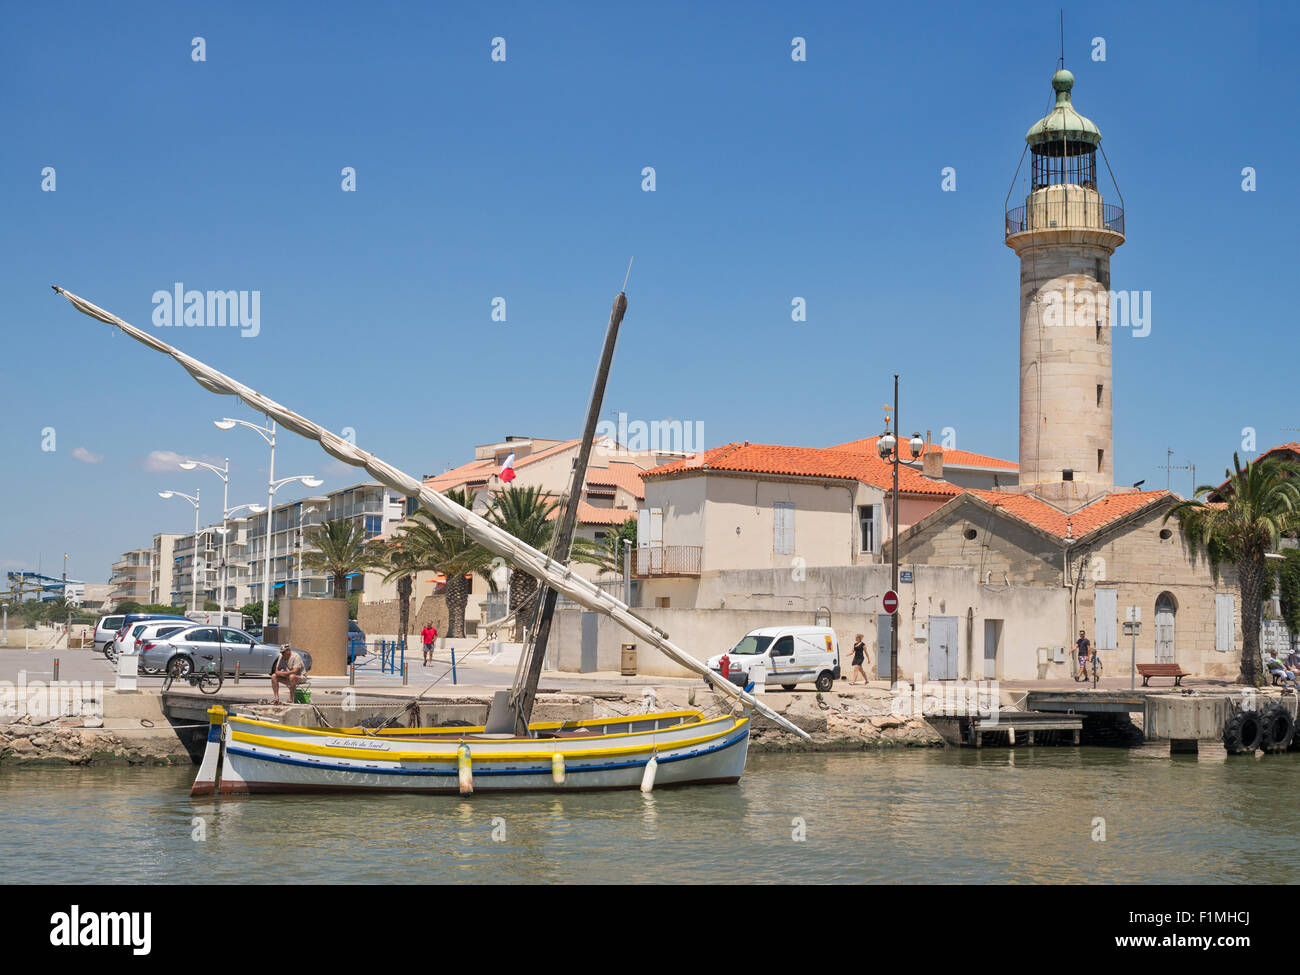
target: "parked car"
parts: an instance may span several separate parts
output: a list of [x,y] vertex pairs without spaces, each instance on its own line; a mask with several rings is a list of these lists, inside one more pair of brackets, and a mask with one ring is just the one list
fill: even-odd
[[156,631],[162,629],[171,634],[189,625],[178,620],[146,620],[125,626],[119,631],[114,640],[114,655],[133,652],[140,639],[145,636],[157,637],[167,635]]
[[349,620],[348,635],[348,663],[352,664],[356,658],[367,654],[366,635],[355,620]]
[[[243,675],[270,674],[281,649],[276,645],[260,643],[244,631],[231,627],[218,627],[199,624],[183,628],[167,637],[146,641],[139,647],[140,665],[150,670],[169,672],[179,677],[187,675],[196,667],[203,668],[214,667],[220,659],[225,675],[233,675],[237,669]],[[297,650],[308,672],[311,668],[311,654],[304,650]]]
[[107,615],[98,618],[94,632],[94,651],[103,652],[107,655],[107,648],[114,638],[116,632],[122,627],[125,617],[125,614]]
[[724,656],[728,658],[728,679],[742,687],[749,683],[751,669],[760,661],[765,674],[765,685],[779,684],[784,690],[792,690],[798,683],[814,682],[819,691],[830,691],[841,671],[837,638],[833,628],[821,626],[779,626],[756,629],[745,635],[729,652],[709,658],[707,665],[713,671],[721,673],[721,661]]
[[110,659],[115,659],[122,643],[128,633],[136,624],[156,620],[172,620],[184,625],[192,622],[182,615],[176,614],[144,613],[131,613],[119,617],[120,621],[118,629],[102,649],[106,657]]
[[[136,624],[124,640],[116,643],[116,653],[127,652],[126,648],[133,645],[138,650],[147,642],[163,639],[184,629],[188,625],[172,620],[149,621]],[[146,668],[141,667],[142,672],[149,672]]]

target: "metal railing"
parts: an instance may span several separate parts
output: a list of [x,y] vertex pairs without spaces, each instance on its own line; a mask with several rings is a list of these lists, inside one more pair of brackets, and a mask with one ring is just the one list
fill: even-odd
[[1006,211],[1006,236],[1033,230],[1054,229],[1102,229],[1123,235],[1125,231],[1124,211],[1122,205],[1101,203],[1094,200],[1077,199],[1068,196],[1064,198],[1054,197]]
[[640,577],[651,576],[696,575],[701,574],[702,556],[702,546],[668,545],[638,547],[634,549],[633,574]]

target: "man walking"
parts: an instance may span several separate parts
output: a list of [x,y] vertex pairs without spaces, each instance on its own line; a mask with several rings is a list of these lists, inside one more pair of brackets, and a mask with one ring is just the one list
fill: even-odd
[[1081,679],[1085,682],[1089,681],[1088,663],[1091,647],[1090,641],[1087,639],[1085,630],[1081,629],[1076,644],[1076,651],[1078,670],[1076,681]]
[[427,622],[421,632],[424,656],[422,665],[427,666],[431,663],[434,649],[434,642],[437,638],[438,632],[431,622]]

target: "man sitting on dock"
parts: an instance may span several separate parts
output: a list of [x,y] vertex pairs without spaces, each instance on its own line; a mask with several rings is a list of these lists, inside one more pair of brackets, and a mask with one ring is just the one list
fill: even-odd
[[1296,675],[1282,663],[1275,653],[1269,652],[1265,654],[1267,658],[1265,665],[1270,674],[1275,678],[1274,683],[1277,683],[1279,677],[1283,685],[1296,682]]
[[289,703],[293,703],[297,686],[303,681],[305,674],[305,665],[300,655],[293,651],[289,644],[285,644],[280,647],[281,652],[275,663],[271,678],[271,685],[275,704],[280,704],[279,689],[282,683],[288,684],[289,692]]

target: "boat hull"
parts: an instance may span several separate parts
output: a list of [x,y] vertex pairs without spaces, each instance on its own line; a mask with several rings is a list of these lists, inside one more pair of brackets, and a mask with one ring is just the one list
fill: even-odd
[[[355,791],[437,793],[544,791],[555,792],[644,788],[647,765],[654,760],[653,788],[738,781],[743,774],[749,741],[749,718],[728,716],[705,721],[696,713],[670,712],[581,724],[594,727],[569,729],[568,737],[513,739],[475,737],[482,729],[441,729],[378,735],[357,730],[307,729],[230,716],[221,736],[220,774],[217,781],[196,780],[194,794],[240,794]],[[468,781],[463,780],[461,763],[468,758]]]

